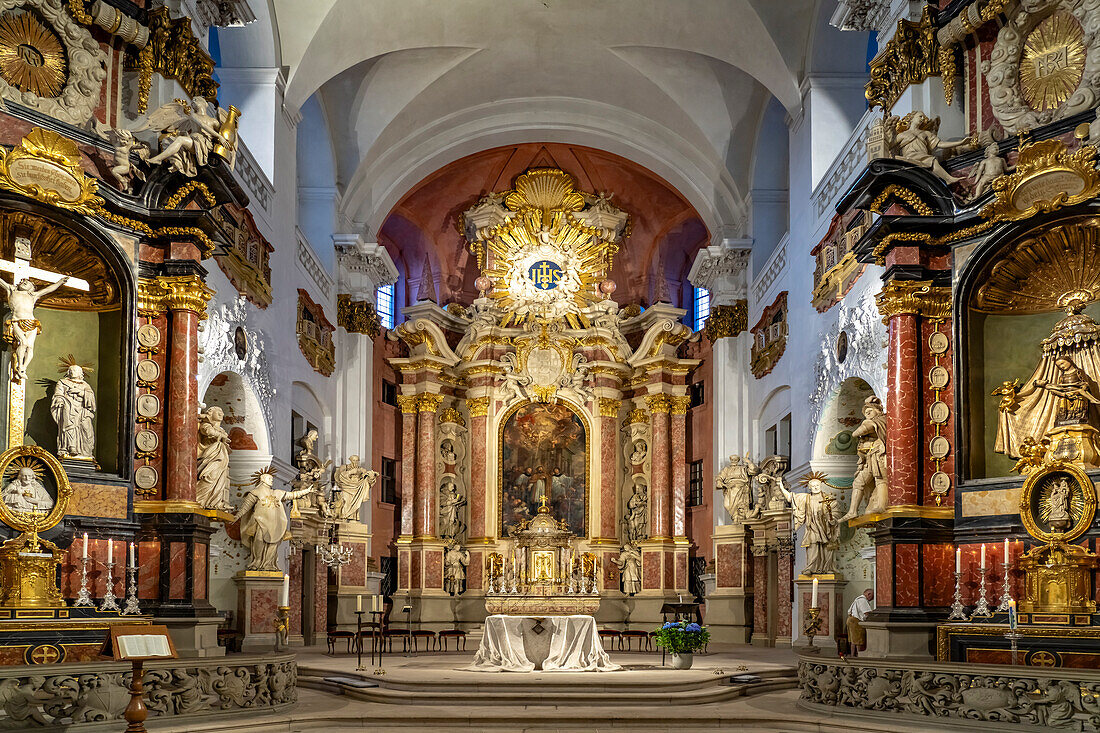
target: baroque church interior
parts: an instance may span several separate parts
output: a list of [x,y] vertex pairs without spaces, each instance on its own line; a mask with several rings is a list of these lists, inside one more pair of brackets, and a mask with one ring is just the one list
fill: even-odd
[[481,730],[1100,731],[1100,534],[1096,488],[1100,470],[1100,4],[1097,0],[463,0],[0,0],[0,452],[0,729],[28,731]]

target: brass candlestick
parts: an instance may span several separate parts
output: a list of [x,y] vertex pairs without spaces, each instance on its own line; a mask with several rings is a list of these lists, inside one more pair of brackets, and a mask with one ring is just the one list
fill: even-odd
[[820,631],[822,626],[823,620],[820,615],[820,607],[812,606],[807,609],[807,622],[803,632],[809,637],[809,646],[814,646],[814,638]]
[[288,647],[289,625],[289,606],[279,606],[276,617],[273,622],[275,634],[275,651],[277,652]]

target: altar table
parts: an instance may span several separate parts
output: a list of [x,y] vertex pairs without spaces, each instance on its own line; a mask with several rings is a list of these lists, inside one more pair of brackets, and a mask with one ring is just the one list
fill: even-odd
[[490,615],[485,619],[485,632],[473,663],[467,669],[477,671],[502,671],[529,672],[538,669],[545,671],[612,671],[622,669],[619,665],[613,663],[602,647],[594,618],[588,615],[538,617],[528,616]]

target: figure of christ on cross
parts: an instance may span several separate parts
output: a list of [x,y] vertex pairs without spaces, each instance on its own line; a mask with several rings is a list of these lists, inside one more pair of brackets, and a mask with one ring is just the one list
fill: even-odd
[[[86,281],[30,266],[30,241],[17,236],[15,246],[16,256],[14,262],[0,261],[0,268],[13,274],[13,286],[0,279],[0,287],[7,294],[9,313],[4,323],[4,339],[12,346],[12,352],[9,375],[12,382],[21,383],[27,378],[27,369],[33,356],[35,340],[42,329],[41,323],[35,316],[34,310],[38,300],[66,285],[87,292],[90,288]],[[36,290],[30,277],[47,281],[51,284]]]

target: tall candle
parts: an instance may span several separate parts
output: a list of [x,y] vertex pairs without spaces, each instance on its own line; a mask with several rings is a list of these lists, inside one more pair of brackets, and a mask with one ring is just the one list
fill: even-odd
[[812,584],[811,603],[811,607],[818,608],[818,578],[814,577]]
[[980,559],[980,566],[982,569],[986,568],[986,547],[983,543],[981,546]]
[[284,573],[283,581],[282,596],[282,606],[289,606],[289,588],[290,576]]
[[82,559],[87,560],[88,554],[88,534],[86,531],[83,535],[83,550]]
[[382,597],[379,595],[372,595],[372,613],[381,613],[382,609]]
[[961,574],[961,548],[956,548],[955,566],[955,570],[956,574]]
[[357,595],[357,612],[362,612],[362,595]]
[[1009,560],[1009,540],[1006,538],[1004,541],[1004,564],[1008,566]]
[[108,543],[108,551],[107,556],[108,554],[107,562],[113,562],[113,538],[109,538]]
[[129,557],[130,567],[136,567],[135,556],[135,543],[130,541],[129,546]]
[[1008,612],[1010,629],[1014,631],[1017,628],[1018,622],[1016,602],[1014,599],[1010,599],[1008,604],[1009,608]]

